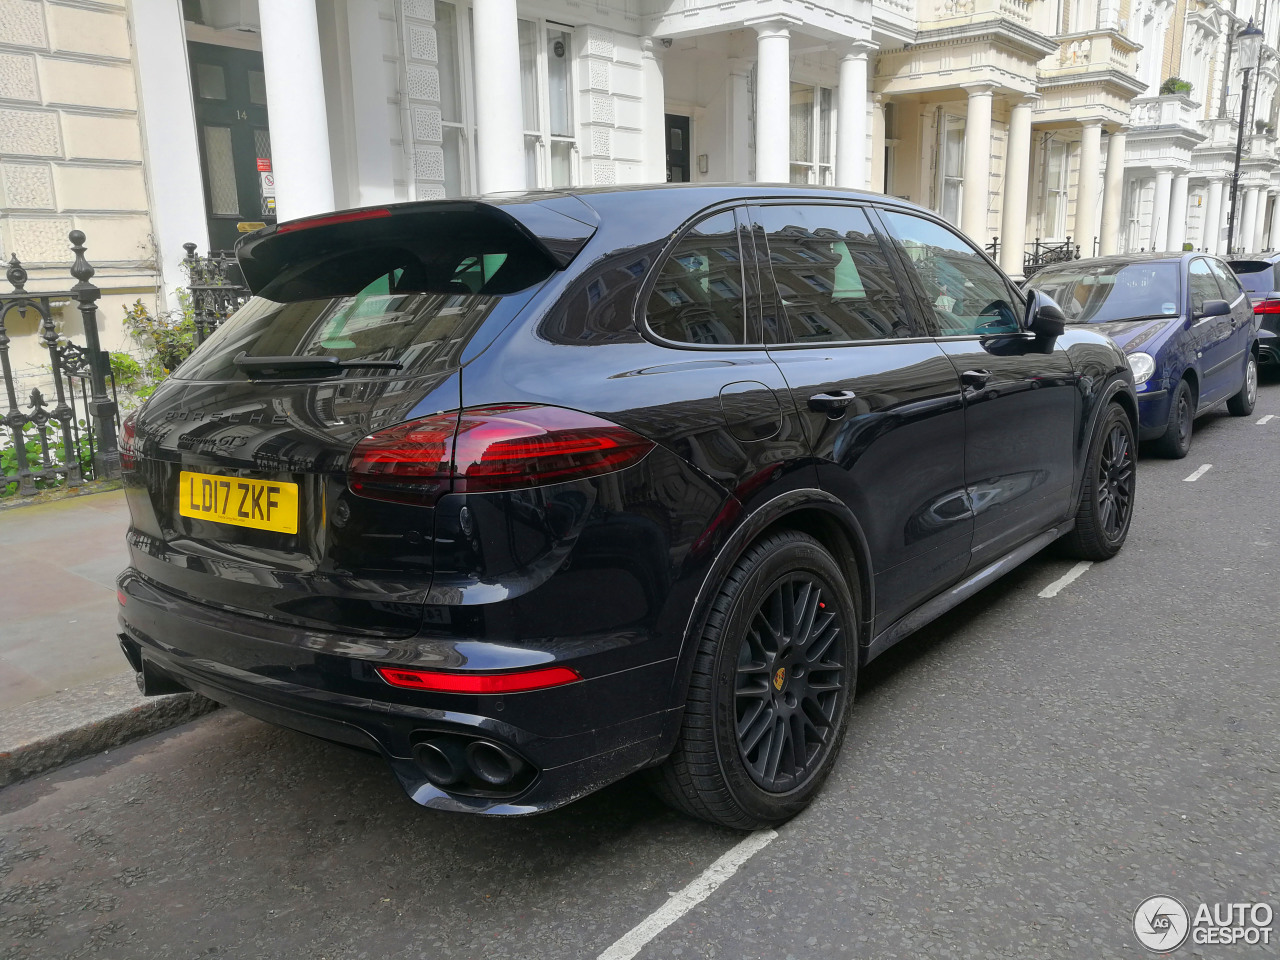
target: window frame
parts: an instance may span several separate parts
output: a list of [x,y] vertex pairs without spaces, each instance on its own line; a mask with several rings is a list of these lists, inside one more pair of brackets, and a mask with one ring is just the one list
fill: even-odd
[[[836,88],[819,84],[793,80],[789,93],[796,87],[805,87],[814,92],[810,118],[809,157],[803,161],[788,159],[790,177],[796,168],[803,168],[806,178],[802,181],[790,180],[797,185],[811,185],[834,186],[834,159],[838,119]],[[823,142],[824,132],[822,127],[823,95],[827,97],[827,110],[828,128],[826,132],[827,142]]]
[[[580,121],[578,115],[581,108],[577,95],[579,90],[579,36],[577,27],[540,16],[522,16],[517,19],[534,23],[537,46],[535,61],[535,88],[534,95],[537,117],[537,129],[522,129],[525,144],[532,142],[535,154],[536,183],[526,183],[527,189],[571,189],[581,185],[581,154],[579,143]],[[573,114],[570,125],[574,132],[572,136],[556,135],[551,134],[551,112],[548,34],[552,29],[569,34],[569,104]],[[568,143],[570,152],[569,183],[553,188],[551,173],[551,148],[554,143]]]
[[[1070,142],[1051,136],[1044,141],[1043,158],[1043,175],[1044,191],[1041,200],[1041,208],[1045,215],[1042,224],[1042,237],[1047,240],[1062,241],[1067,239],[1069,215],[1070,179],[1072,152]],[[1054,151],[1061,149],[1061,166],[1057,185],[1052,183],[1050,177]],[[1053,222],[1049,222],[1050,198],[1055,200],[1053,207],[1054,217]]]
[[[442,132],[446,128],[458,131],[458,149],[462,197],[478,193],[476,163],[473,146],[477,141],[477,123],[473,85],[474,77],[472,41],[472,4],[463,0],[433,0],[433,17],[436,2],[446,2],[454,8],[454,22],[453,41],[458,71],[456,85],[459,101],[459,120],[453,121],[445,120],[441,109]],[[447,199],[457,199],[448,195],[447,178],[443,185]],[[442,133],[441,148],[448,150]],[[410,170],[409,179],[416,184],[416,178]]]
[[[743,237],[744,229],[750,230],[750,221],[745,212],[746,202],[736,200],[721,203],[699,210],[675,231],[654,258],[653,264],[640,283],[634,307],[634,322],[641,336],[648,341],[662,347],[702,352],[764,351],[763,329],[758,305],[753,306],[750,291],[754,290],[754,298],[759,298],[759,278],[754,261],[748,263]],[[734,216],[738,246],[738,260],[740,268],[741,299],[745,327],[743,344],[706,344],[671,340],[656,332],[649,323],[648,304],[663,270],[679,246],[700,223],[727,212]]]
[[[967,134],[967,117],[947,113],[944,108],[940,114],[937,135],[936,192],[937,208],[934,212],[940,216],[943,221],[957,228],[964,210],[965,170],[965,138]],[[947,162],[948,133],[956,128],[961,132],[958,159],[958,175],[954,176],[948,173]],[[956,204],[955,221],[950,220],[946,214],[946,205],[947,187],[954,180],[956,191]]]
[[[1221,288],[1218,280],[1209,264],[1209,258],[1204,256],[1198,256],[1193,258],[1188,262],[1186,271],[1187,281],[1187,293],[1185,303],[1186,315],[1191,318],[1194,326],[1216,318],[1206,317],[1196,317],[1196,311],[1194,306],[1193,269],[1197,263],[1203,263],[1207,275],[1213,283],[1214,288],[1221,294]],[[1206,297],[1202,303],[1214,298]]]
[[928,339],[947,342],[976,341],[998,337],[1032,336],[1026,329],[1027,297],[1003,272],[993,258],[975,244],[957,227],[935,213],[918,209],[883,206],[884,211],[918,218],[947,230],[966,245],[1000,277],[1010,295],[1011,304],[1017,317],[1018,327],[1017,332],[1000,332],[953,334],[943,334],[937,324],[933,306],[930,302],[919,275],[907,256],[901,240],[888,221],[882,219],[879,227],[893,241],[892,245],[907,277],[907,286],[916,305],[917,316],[922,327],[930,331]]
[[[912,284],[902,260],[900,245],[892,235],[887,233],[878,213],[879,205],[862,202],[843,201],[835,198],[798,198],[774,197],[754,199],[741,207],[752,246],[752,262],[757,271],[757,299],[780,297],[771,268],[766,279],[758,265],[768,262],[767,251],[761,252],[756,245],[756,239],[762,229],[750,216],[750,206],[807,206],[852,208],[864,214],[886,257],[886,263],[899,290],[912,289]],[[789,314],[783,309],[785,341],[765,341],[769,350],[823,349],[846,348],[884,344],[900,344],[933,340],[922,320],[918,305],[913,308],[913,300],[906,299],[907,319],[914,333],[909,337],[890,337],[853,340],[829,340],[805,343],[796,339]],[[757,325],[764,334],[763,318],[757,319]]]

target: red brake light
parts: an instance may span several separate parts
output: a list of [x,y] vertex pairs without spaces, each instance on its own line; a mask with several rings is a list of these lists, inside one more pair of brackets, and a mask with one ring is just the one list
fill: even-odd
[[497,694],[521,692],[549,688],[579,681],[582,677],[575,670],[565,667],[555,667],[500,674],[468,674],[384,667],[377,667],[376,672],[390,685],[403,688],[439,692],[471,694]]
[[1267,300],[1257,304],[1254,308],[1254,314],[1266,315],[1280,314],[1280,300]]
[[118,588],[117,591],[117,598],[119,605],[123,606],[127,605],[127,596],[122,589]]
[[279,225],[276,231],[277,235],[315,227],[391,217],[391,210],[383,208],[362,209],[290,221]]
[[348,468],[348,483],[352,493],[372,498],[431,505],[443,494],[452,491],[475,493],[526,488],[611,473],[637,463],[653,449],[654,444],[624,428],[588,414],[557,407],[525,405],[494,405],[424,418],[384,430],[365,438],[354,448]]

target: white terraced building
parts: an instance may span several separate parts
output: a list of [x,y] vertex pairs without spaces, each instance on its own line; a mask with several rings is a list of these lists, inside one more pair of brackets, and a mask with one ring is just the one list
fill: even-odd
[[[19,255],[32,270],[32,287],[65,286],[68,229],[83,228],[103,288],[107,345],[119,342],[119,305],[139,295],[163,300],[182,284],[183,242],[221,249],[261,223],[349,206],[519,189],[665,181],[792,181],[872,188],[931,207],[995,250],[1009,273],[1020,274],[1028,245],[1072,241],[1084,254],[1191,246],[1223,252],[1242,81],[1232,38],[1253,17],[1267,38],[1246,114],[1237,247],[1256,251],[1280,242],[1280,165],[1275,142],[1279,13],[1254,0],[877,0],[178,0],[0,0],[0,252]],[[30,333],[10,323],[17,357]]]

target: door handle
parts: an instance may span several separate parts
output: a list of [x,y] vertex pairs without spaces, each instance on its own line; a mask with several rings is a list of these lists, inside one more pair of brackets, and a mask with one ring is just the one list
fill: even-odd
[[966,388],[970,388],[976,391],[985,388],[994,376],[989,370],[982,369],[964,371],[961,375],[961,383]]
[[809,408],[816,412],[826,412],[830,415],[838,416],[843,414],[845,410],[856,398],[854,391],[844,389],[815,395],[809,398]]

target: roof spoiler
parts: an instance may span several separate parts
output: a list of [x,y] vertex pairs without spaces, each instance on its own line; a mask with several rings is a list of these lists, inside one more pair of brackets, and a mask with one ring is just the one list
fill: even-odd
[[507,198],[425,201],[360,208],[283,222],[249,234],[237,242],[235,252],[247,285],[256,296],[290,264],[317,254],[352,249],[396,235],[414,234],[431,227],[433,222],[456,225],[459,217],[477,217],[491,229],[511,229],[526,239],[560,271],[569,265],[599,227],[599,219],[594,210],[579,198],[563,193],[532,199],[523,194]]

